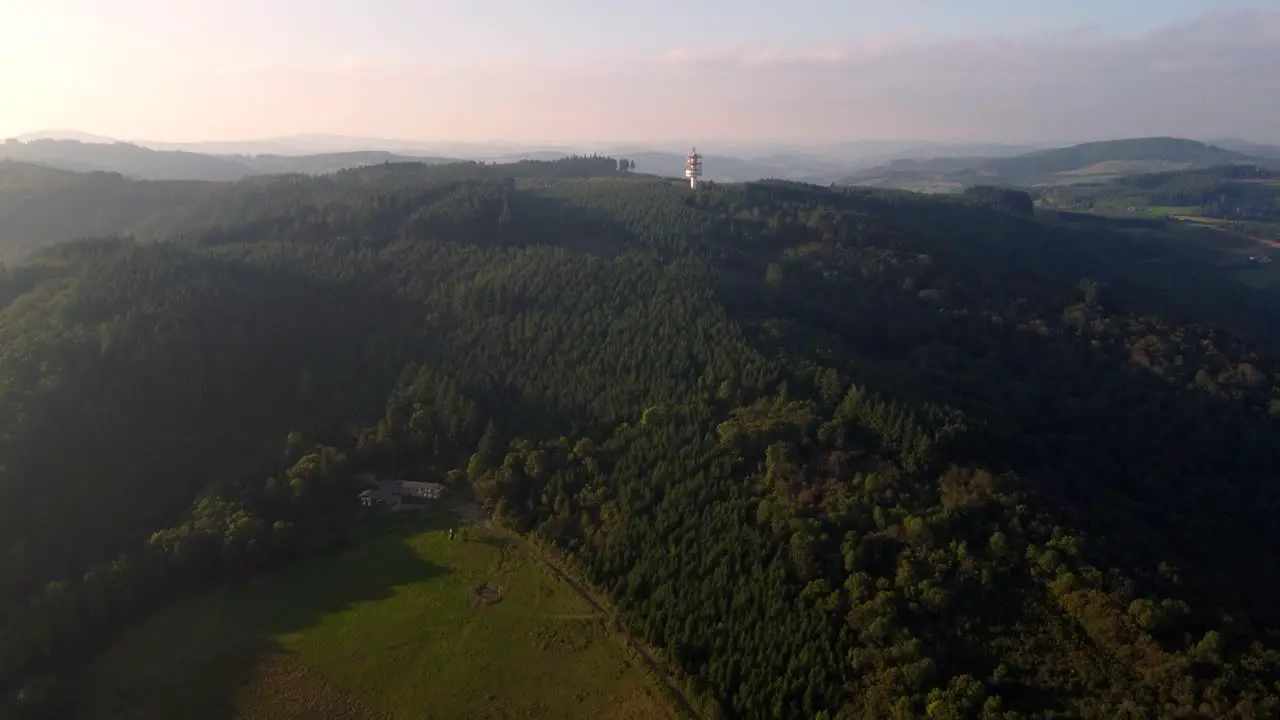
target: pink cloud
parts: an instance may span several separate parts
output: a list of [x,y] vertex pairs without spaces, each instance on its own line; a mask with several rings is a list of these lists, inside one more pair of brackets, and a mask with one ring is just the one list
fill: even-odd
[[1015,141],[1166,134],[1206,137],[1240,135],[1280,143],[1280,41],[1280,12],[1215,15],[1134,37],[1107,36],[1093,28],[1073,28],[1053,36],[1015,39],[979,36],[927,43],[916,28],[832,45],[677,48],[663,54],[586,63],[537,57],[490,56],[482,60],[435,55],[412,58],[353,55],[307,58],[291,66],[252,64],[253,56],[208,67],[131,67],[131,73],[111,73],[113,83],[94,82],[93,102],[47,83],[39,97],[51,108],[30,124],[56,127],[80,124],[65,108],[78,106],[98,119],[85,130],[168,139],[324,132],[421,138],[603,141],[684,137],[730,140],[768,139],[793,141],[920,137],[939,139]]
[[908,27],[897,31],[839,45],[796,48],[786,48],[751,46],[695,51],[684,49],[672,49],[658,56],[657,61],[667,65],[715,65],[754,68],[801,68],[813,66],[854,64],[886,57],[918,45],[922,34],[918,27]]

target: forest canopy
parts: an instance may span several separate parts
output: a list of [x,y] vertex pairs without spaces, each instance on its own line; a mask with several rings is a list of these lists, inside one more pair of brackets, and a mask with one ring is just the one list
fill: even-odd
[[[352,473],[370,469],[472,490],[499,521],[558,549],[616,604],[628,632],[659,649],[691,679],[714,711],[740,718],[1269,717],[1280,713],[1279,523],[1280,385],[1272,295],[1195,266],[1103,223],[1086,226],[1037,217],[1026,194],[987,188],[949,198],[783,182],[687,185],[625,172],[613,158],[573,158],[557,163],[424,165],[391,163],[316,177],[276,176],[198,187],[176,200],[139,183],[119,192],[147,206],[121,226],[86,225],[70,237],[111,236],[49,246],[0,272],[0,670],[8,717],[58,717],[76,667],[127,623],[182,593],[239,580],[346,542],[361,519]],[[23,244],[35,231],[0,224]]]

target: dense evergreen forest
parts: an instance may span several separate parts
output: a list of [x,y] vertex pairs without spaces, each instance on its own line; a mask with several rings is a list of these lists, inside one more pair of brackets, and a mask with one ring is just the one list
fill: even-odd
[[202,193],[216,186],[209,183],[185,182],[142,182],[129,180],[118,174],[102,172],[78,173],[0,159],[0,262],[13,262],[21,259],[33,251],[61,241],[92,235],[114,235],[143,231],[149,223],[179,210]]
[[262,177],[203,190],[166,209],[160,237],[107,237],[54,245],[0,272],[0,662],[5,717],[64,717],[77,666],[130,621],[183,593],[235,581],[345,542],[363,520],[350,475],[368,469],[470,488],[501,521],[556,547],[612,599],[631,634],[659,649],[692,680],[707,717],[774,718],[1262,718],[1280,715],[1279,567],[1280,378],[1272,297],[1187,265],[1157,245],[1108,228],[1037,217],[1028,195],[986,187],[950,198],[778,182],[699,186],[626,175],[607,157],[502,166],[387,164],[318,177]]

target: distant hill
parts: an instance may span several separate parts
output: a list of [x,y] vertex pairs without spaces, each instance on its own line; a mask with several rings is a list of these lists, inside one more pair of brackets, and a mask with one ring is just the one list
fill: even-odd
[[[284,154],[211,154],[173,149],[159,150],[129,143],[111,142],[85,142],[63,139],[38,139],[27,142],[12,141],[0,146],[0,157],[62,169],[83,172],[101,171],[118,173],[134,179],[231,181],[262,174],[324,174],[357,167],[387,163],[417,162],[431,164],[458,162],[459,158],[442,157],[437,155],[413,155],[382,150],[331,152],[304,155]],[[712,153],[707,155],[705,170],[707,179],[728,182],[773,178],[785,178],[827,183],[837,180],[857,166],[847,162],[830,162],[797,153],[781,153],[757,160],[752,160]],[[685,152],[663,152],[641,151],[632,153],[608,152],[603,154],[635,160],[637,173],[678,176],[684,172]],[[528,161],[555,161],[575,153],[570,149],[551,148],[465,158],[501,163]]]
[[1209,168],[1127,176],[1104,183],[1074,184],[1043,187],[1036,192],[1042,207],[1093,212],[1111,215],[1156,215],[1232,221],[1280,223],[1280,171],[1270,171],[1254,165],[1237,164]]
[[[828,162],[798,153],[780,153],[753,159],[706,153],[704,159],[704,172],[706,179],[722,182],[741,182],[768,178],[802,180],[826,184],[835,181],[850,171],[851,163]],[[638,152],[626,156],[636,162],[636,172],[665,176],[678,176],[683,175],[686,157],[685,153],[665,152]]]
[[58,129],[33,132],[19,135],[14,139],[24,142],[29,142],[39,140],[73,140],[86,143],[94,143],[109,144],[121,142],[117,139],[92,133],[68,129]]
[[1184,257],[1195,266],[1220,268],[1243,285],[1274,289],[1280,286],[1280,274],[1275,261],[1280,260],[1280,172],[1252,165],[1238,164],[1207,168],[1127,176],[1106,182],[1049,186],[1033,189],[1034,201],[1043,216],[1051,216],[1074,224],[1101,227],[1123,223],[1129,232],[1148,239]]
[[1210,141],[1210,144],[1230,150],[1264,158],[1280,160],[1280,145],[1263,144],[1237,138],[1226,138]]
[[905,160],[917,160],[933,158],[999,158],[1016,156],[1040,149],[1060,146],[1056,144],[1017,145],[1000,143],[917,141],[858,141],[839,143],[829,143],[805,149],[811,153],[830,160],[853,161],[861,167],[870,167]]
[[979,184],[993,184],[1022,187],[1105,180],[1137,173],[1167,171],[1245,163],[1275,165],[1275,161],[1192,140],[1163,137],[1154,137],[1085,143],[1063,148],[1035,151],[1008,158],[937,158],[928,160],[895,162],[858,172],[843,179],[846,184],[881,186],[915,190],[948,192]]
[[427,164],[456,163],[456,159],[437,157],[424,157],[405,155],[382,151],[355,151],[296,156],[274,155],[228,156],[249,167],[257,174],[326,174],[359,167],[390,163],[399,163],[410,162]]
[[[921,158],[935,157],[944,153],[962,153],[969,157],[998,158],[1027,152],[1030,147],[989,144],[867,141],[806,146],[734,145],[687,143],[696,146],[704,153],[704,176],[707,180],[723,182],[741,182],[765,179],[782,179],[823,184],[837,182],[860,169],[884,163],[921,162]],[[675,151],[630,145],[602,147],[598,152],[613,157],[624,157],[635,161],[637,172],[665,176],[681,176],[684,170],[686,145],[675,145]],[[523,159],[550,160],[571,152],[563,147],[488,155],[483,158],[501,162],[512,162]]]
[[1187,167],[1202,167],[1252,161],[1247,155],[1192,140],[1172,138],[1141,138],[1087,143],[1059,149],[1038,151],[1015,157],[991,162],[980,168],[980,172],[993,173],[1004,180],[1016,181],[1021,184],[1045,182],[1064,174],[1088,174],[1089,169],[1099,166],[1107,166],[1107,171],[1098,174],[1118,175],[1124,173],[1122,166],[1127,163],[1137,165],[1179,165]]
[[[141,241],[164,240],[194,227],[218,224],[214,219],[236,218],[260,205],[277,204],[294,212],[305,200],[298,198],[299,172],[286,175],[258,175],[233,182],[135,180],[118,173],[73,171],[0,159],[0,264],[20,260],[41,249],[60,242],[114,235],[130,235]],[[313,188],[308,202],[336,201],[349,184],[377,185],[394,188],[417,187],[434,183],[511,179],[528,182],[620,176],[614,158],[580,157],[548,162],[527,161],[506,165],[470,162],[436,163],[386,161],[391,155],[379,153],[345,153],[301,158],[252,158],[264,171],[277,161],[302,160],[310,163],[314,175],[347,162],[347,167],[316,186],[332,190],[329,196]]]
[[[51,142],[0,153],[2,157],[80,171],[98,170],[116,172],[140,179],[183,179],[228,180],[261,173],[326,173],[361,165],[388,162],[443,162],[447,159],[510,163],[526,160],[553,161],[571,155],[595,154],[636,160],[638,172],[668,176],[682,175],[686,149],[696,145],[706,154],[706,179],[726,182],[776,178],[829,184],[861,168],[892,161],[950,155],[993,158],[1013,156],[1036,148],[994,143],[953,143],[911,140],[893,141],[858,141],[799,145],[768,143],[701,142],[696,138],[644,143],[527,145],[501,142],[434,142],[355,136],[305,135],[263,139],[191,142],[125,141],[73,130],[47,130],[17,137],[22,143]],[[218,164],[215,169],[195,164],[206,156]],[[78,141],[92,146],[85,149],[67,141]]]
[[45,165],[56,168],[77,171],[100,171],[115,172],[135,179],[164,180],[235,180],[253,173],[251,168],[236,161],[195,153],[179,151],[157,151],[127,143],[89,143],[76,140],[39,139],[28,142],[10,141],[0,147],[0,158]]
[[212,186],[208,183],[188,181],[173,182],[135,181],[118,174],[101,172],[81,173],[9,161],[0,160],[0,263],[17,260],[38,249],[57,242],[87,237],[136,233],[165,213],[175,213],[192,204]]
[[[728,182],[740,182],[764,179],[785,179],[827,184],[834,182],[860,166],[857,162],[841,160],[827,160],[807,152],[784,150],[755,157],[736,156],[723,151],[706,150],[704,154],[704,178],[711,181]],[[604,148],[595,152],[605,156],[634,160],[636,172],[667,177],[683,176],[687,150],[676,152],[655,150],[632,146]],[[551,148],[480,156],[473,158],[489,162],[510,163],[525,161],[553,161],[575,153],[569,148]]]
[[[876,186],[931,192],[956,192],[975,185],[1036,186],[1105,180],[1129,174],[1194,168],[1243,162],[1262,162],[1280,166],[1280,148],[1234,140],[1229,147],[1176,138],[1137,138],[1046,149],[991,143],[949,143],[914,141],[865,141],[807,146],[710,144],[703,148],[706,180],[725,182],[777,179]],[[679,177],[683,172],[686,144],[638,144],[576,148],[568,146],[523,146],[499,143],[434,143],[334,136],[302,136],[276,140],[187,143],[122,142],[91,134],[68,130],[34,133],[0,144],[0,157],[68,170],[116,172],[133,179],[230,181],[261,174],[324,174],[367,165],[407,162],[434,164],[464,160],[510,163],[526,160],[553,161],[571,155],[596,154],[635,161],[637,173]]]
[[158,150],[124,142],[87,142],[65,139],[36,139],[28,141],[13,140],[0,145],[0,158],[80,172],[113,172],[139,180],[183,180],[230,181],[261,174],[324,174],[355,167],[392,162],[416,162],[431,163],[448,162],[448,158],[411,156],[381,151],[346,152],[296,156],[282,155],[215,155],[178,150]]
[[841,179],[839,184],[891,188],[923,192],[958,192],[979,182],[969,177],[975,168],[995,160],[988,157],[937,157],[924,159],[907,158],[892,160],[885,164],[864,169]]

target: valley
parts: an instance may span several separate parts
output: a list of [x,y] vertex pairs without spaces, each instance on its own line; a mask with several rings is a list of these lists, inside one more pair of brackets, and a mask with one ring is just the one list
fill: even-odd
[[1070,212],[1085,212],[1130,224],[1130,232],[1148,234],[1166,241],[1170,248],[1186,247],[1192,254],[1188,261],[1213,264],[1231,272],[1244,283],[1271,289],[1279,278],[1272,265],[1280,239],[1280,185],[1273,172],[1257,166],[1230,165],[1217,167],[1146,174],[1132,174],[1100,182],[1037,189],[1037,201],[1042,208]]

